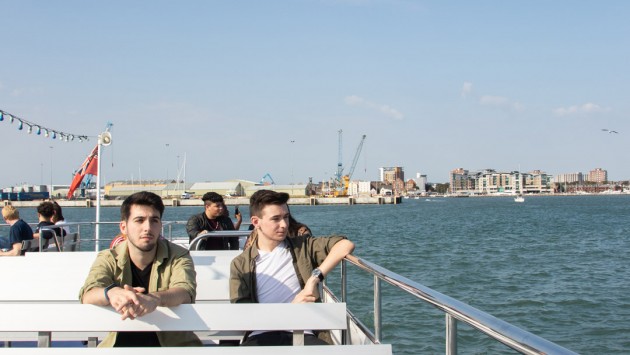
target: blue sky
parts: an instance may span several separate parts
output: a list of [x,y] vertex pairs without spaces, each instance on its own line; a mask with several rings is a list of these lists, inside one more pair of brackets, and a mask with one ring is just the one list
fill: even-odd
[[[2,19],[0,69],[0,109],[43,126],[70,133],[97,136],[111,120],[114,143],[103,150],[103,180],[174,178],[186,155],[186,181],[220,181],[239,178],[257,181],[268,172],[277,183],[319,181],[333,176],[338,162],[338,129],[343,129],[343,163],[348,170],[362,134],[368,135],[353,177],[360,179],[377,179],[379,166],[404,166],[407,178],[423,172],[431,182],[446,182],[450,169],[542,170],[551,174],[588,171],[598,167],[607,169],[611,180],[630,179],[629,134],[630,1],[380,1],[376,0],[264,1],[0,1]],[[21,183],[50,184],[69,184],[73,173],[96,143],[95,137],[86,143],[56,141],[22,131],[5,120],[0,123],[0,139],[4,151],[0,187]],[[609,134],[600,129],[615,129],[620,134]]]

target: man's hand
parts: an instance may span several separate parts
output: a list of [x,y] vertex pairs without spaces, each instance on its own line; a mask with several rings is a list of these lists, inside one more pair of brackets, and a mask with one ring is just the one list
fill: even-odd
[[315,295],[315,291],[320,280],[316,277],[311,276],[307,281],[304,288],[301,292],[297,294],[292,303],[313,303],[316,299]]
[[156,309],[160,302],[159,297],[153,294],[142,294],[146,290],[141,287],[132,287],[128,285],[125,285],[121,288],[115,288],[109,291],[108,295],[112,306],[116,311],[122,315],[122,319],[133,319],[152,312]]

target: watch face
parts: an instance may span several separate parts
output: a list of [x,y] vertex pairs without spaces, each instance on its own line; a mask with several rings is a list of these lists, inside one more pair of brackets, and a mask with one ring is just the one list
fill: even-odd
[[323,275],[320,269],[317,268],[312,271],[312,275],[313,277],[317,277],[321,280],[319,281],[323,281]]

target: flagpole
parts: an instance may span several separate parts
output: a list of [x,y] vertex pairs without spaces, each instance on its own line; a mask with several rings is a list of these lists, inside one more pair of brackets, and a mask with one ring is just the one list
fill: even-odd
[[100,224],[100,204],[101,200],[100,195],[101,183],[101,151],[102,139],[101,135],[98,136],[97,153],[97,172],[96,195],[96,218],[95,241],[95,251],[99,251]]
[[96,198],[96,215],[95,244],[95,251],[99,251],[100,225],[100,218],[101,196],[101,146],[107,146],[111,144],[111,134],[107,129],[106,131],[98,135],[97,152],[97,167]]

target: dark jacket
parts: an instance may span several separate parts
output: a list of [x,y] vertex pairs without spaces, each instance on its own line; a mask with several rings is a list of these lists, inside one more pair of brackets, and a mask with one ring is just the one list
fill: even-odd
[[[214,229],[211,220],[207,218],[205,212],[191,216],[188,221],[186,227],[190,242],[203,230],[211,231],[220,230],[235,230],[232,220],[228,217],[224,216],[220,216],[215,219],[218,223],[218,228]],[[239,250],[239,237],[210,237],[204,241],[201,241],[199,250]]]

